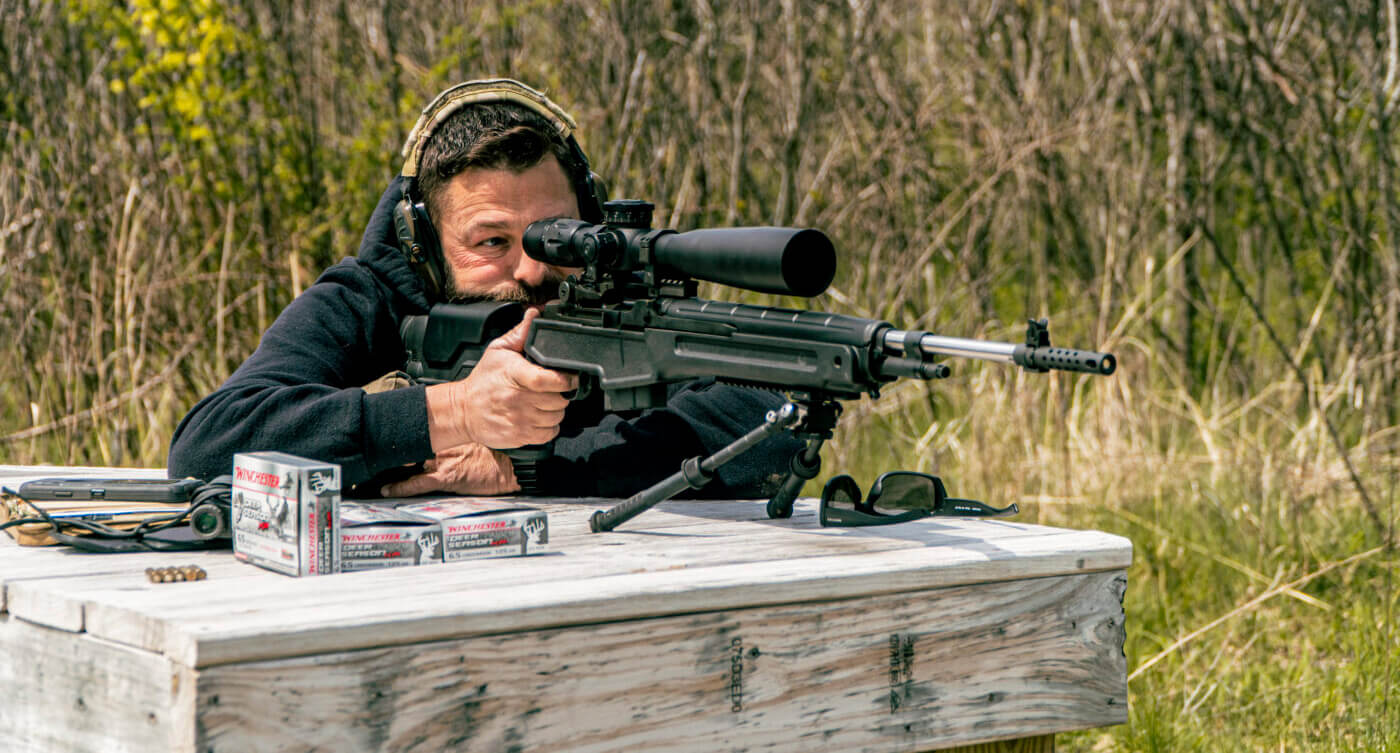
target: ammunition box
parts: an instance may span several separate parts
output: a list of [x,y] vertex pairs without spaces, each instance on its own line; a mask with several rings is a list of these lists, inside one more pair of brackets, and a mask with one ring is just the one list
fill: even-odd
[[548,550],[547,516],[544,511],[506,499],[457,498],[453,497],[399,505],[397,509],[432,518],[440,522],[442,533],[443,557],[445,562],[482,558],[520,556]]
[[437,520],[392,507],[362,502],[342,501],[340,508],[340,552],[342,572],[349,572],[443,562],[441,528]]
[[281,573],[294,576],[331,574],[340,571],[339,509],[341,481],[339,465],[311,460],[279,452],[254,452],[235,454],[231,514],[235,558]]

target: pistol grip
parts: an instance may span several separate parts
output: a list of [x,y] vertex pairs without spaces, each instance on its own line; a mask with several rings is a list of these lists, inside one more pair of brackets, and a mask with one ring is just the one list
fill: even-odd
[[540,482],[537,465],[539,461],[549,458],[553,455],[553,441],[544,444],[524,446],[503,451],[511,461],[516,479],[521,488],[520,493],[529,496],[538,496],[540,492]]

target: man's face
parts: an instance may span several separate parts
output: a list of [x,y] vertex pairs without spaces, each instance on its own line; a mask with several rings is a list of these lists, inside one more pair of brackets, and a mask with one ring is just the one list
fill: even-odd
[[579,270],[548,265],[526,256],[522,246],[523,232],[532,221],[555,217],[578,217],[577,199],[561,166],[553,156],[547,156],[540,164],[520,172],[503,169],[469,168],[453,178],[442,193],[436,223],[449,272],[448,289],[449,299],[489,299],[541,304],[556,297],[558,281]]

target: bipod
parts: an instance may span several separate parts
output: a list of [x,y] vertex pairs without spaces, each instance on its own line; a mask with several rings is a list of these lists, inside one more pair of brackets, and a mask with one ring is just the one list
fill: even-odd
[[818,475],[821,467],[820,451],[824,442],[830,438],[842,410],[840,403],[833,399],[820,395],[806,395],[798,399],[803,408],[801,420],[791,428],[796,437],[804,441],[804,447],[794,454],[787,474],[778,490],[766,505],[769,518],[788,518],[792,515],[793,504],[806,482]]
[[764,423],[715,453],[705,458],[694,457],[684,461],[680,471],[605,511],[596,511],[590,518],[590,527],[593,532],[610,531],[644,511],[690,488],[701,488],[713,478],[718,468],[777,432],[804,421],[807,409],[789,401],[776,410],[768,412]]

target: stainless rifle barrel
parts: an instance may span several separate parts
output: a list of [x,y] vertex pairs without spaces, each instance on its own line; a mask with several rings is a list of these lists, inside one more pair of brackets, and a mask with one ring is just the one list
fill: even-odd
[[[920,342],[924,351],[947,356],[973,358],[984,360],[1008,363],[1014,363],[1013,354],[1017,344],[945,336],[930,334],[924,334]],[[903,352],[907,331],[891,329],[885,331],[883,345],[887,351]]]

